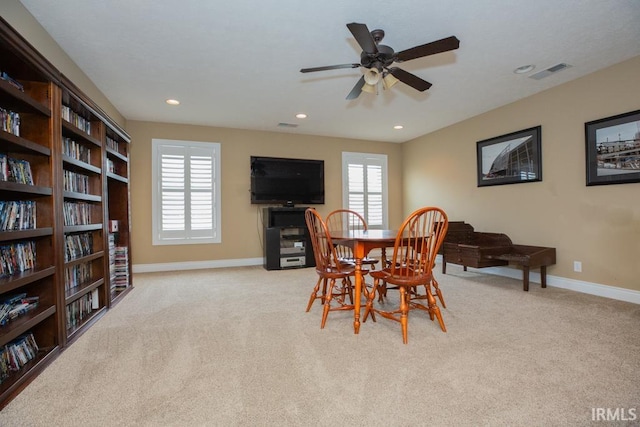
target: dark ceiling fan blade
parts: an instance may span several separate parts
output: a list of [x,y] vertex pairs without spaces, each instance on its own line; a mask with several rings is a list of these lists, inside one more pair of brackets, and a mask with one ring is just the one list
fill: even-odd
[[387,70],[395,77],[402,82],[408,85],[421,92],[426,90],[430,88],[432,84],[406,71],[399,68],[394,67]]
[[454,35],[446,38],[422,45],[411,48],[397,53],[396,55],[397,61],[405,61],[422,57],[448,51],[458,49],[460,42]]
[[369,30],[366,24],[356,23],[350,23],[346,25],[364,52],[368,54],[374,54],[378,53],[378,49],[374,39]]
[[310,68],[304,68],[300,70],[300,72],[305,73],[320,71],[331,70],[335,69],[356,68],[360,67],[360,63],[354,63],[350,64],[345,64],[326,66]]
[[364,74],[358,81],[346,98],[348,100],[352,100],[357,98],[360,94],[365,83]]

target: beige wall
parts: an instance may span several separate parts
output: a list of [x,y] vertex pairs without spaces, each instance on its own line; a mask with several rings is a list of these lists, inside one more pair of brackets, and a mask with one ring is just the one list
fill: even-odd
[[[132,236],[132,260],[134,265],[219,260],[231,260],[262,257],[262,231],[260,209],[267,205],[251,205],[249,192],[250,182],[250,155],[259,155],[296,158],[321,159],[325,161],[325,205],[315,206],[323,215],[342,206],[341,169],[343,151],[387,154],[388,160],[390,201],[389,206],[389,224],[399,224],[402,219],[401,144],[396,144],[268,132],[251,131],[199,126],[130,121],[127,125],[127,130],[132,137],[131,154]],[[151,228],[151,142],[153,138],[214,142],[221,142],[222,204],[222,244],[167,246],[153,246]]]
[[18,0],[0,0],[0,15],[56,68],[77,86],[119,125],[124,127],[125,119],[86,75],[69,57]]
[[[517,243],[552,246],[558,249],[558,264],[549,270],[550,274],[570,279],[640,290],[640,199],[640,184],[631,184],[585,187],[584,122],[640,109],[640,57],[400,145],[286,134],[140,122],[127,122],[108,100],[17,0],[1,0],[0,15],[62,72],[132,135],[132,186],[133,262],[137,264],[261,257],[258,209],[248,203],[248,157],[253,154],[325,159],[327,178],[327,204],[319,209],[325,211],[341,206],[340,181],[341,151],[383,152],[389,155],[390,191],[390,224],[397,224],[416,207],[433,204],[444,207],[452,220],[466,220],[479,231],[505,232]],[[152,247],[150,232],[150,146],[151,138],[184,139],[221,142],[223,159],[223,244],[186,247]],[[476,141],[537,125],[542,125],[543,182],[476,188]],[[573,260],[583,261],[583,273],[573,273]]]
[[[584,123],[589,121],[640,109],[640,56],[625,62],[403,144],[404,192],[404,213],[420,206],[433,204],[443,207],[448,213],[450,220],[465,220],[477,230],[507,233],[515,243],[557,247],[557,264],[549,269],[549,274],[566,278],[636,290],[640,290],[640,183],[586,187]],[[542,182],[478,188],[476,174],[476,142],[485,139],[538,125],[542,125]],[[573,260],[582,262],[583,273],[573,273]]]

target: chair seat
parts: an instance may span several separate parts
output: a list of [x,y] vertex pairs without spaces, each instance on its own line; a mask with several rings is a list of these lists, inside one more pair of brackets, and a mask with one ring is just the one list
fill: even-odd
[[401,286],[417,286],[422,285],[430,280],[431,274],[414,275],[407,277],[408,276],[395,275],[391,273],[389,269],[385,269],[383,270],[378,270],[369,272],[372,278],[381,280],[389,284]]

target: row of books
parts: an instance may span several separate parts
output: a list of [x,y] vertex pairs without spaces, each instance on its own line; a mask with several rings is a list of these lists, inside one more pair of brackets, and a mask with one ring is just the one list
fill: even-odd
[[92,207],[90,203],[82,202],[64,202],[63,206],[64,224],[66,226],[82,225],[86,225],[91,224],[91,213]]
[[82,324],[82,322],[90,316],[92,312],[100,307],[99,302],[99,296],[98,289],[95,289],[91,292],[74,301],[66,306],[66,312],[67,330],[73,330]]
[[116,240],[115,236],[112,232],[108,237],[109,249],[110,284],[110,290],[113,292],[118,292],[126,289],[129,285],[129,279],[128,248],[125,246],[116,246]]
[[36,245],[34,241],[26,241],[0,246],[0,276],[7,276],[35,268],[36,260]]
[[22,201],[0,201],[0,231],[8,231],[32,229],[36,228],[36,202],[28,200]]
[[117,152],[119,152],[119,143],[115,140],[114,139],[109,137],[110,136],[106,136],[106,146],[111,149]]
[[70,234],[65,236],[65,263],[91,254],[93,246],[93,237],[91,233],[80,233],[78,234]]
[[63,105],[62,108],[62,118],[88,134],[92,133],[91,132],[91,122],[77,113],[77,112],[73,111],[69,106]]
[[92,271],[92,263],[83,263],[72,266],[65,268],[65,291],[67,295],[68,295],[74,291],[74,289],[86,283],[90,282],[93,276]]
[[67,137],[63,137],[62,144],[62,148],[63,154],[74,159],[87,163],[91,164],[91,149],[85,145],[77,142]]
[[32,310],[38,306],[39,300],[38,296],[27,297],[27,293],[22,293],[6,297],[0,302],[0,325],[4,326],[12,320]]
[[34,185],[30,164],[27,160],[13,158],[6,155],[7,154],[0,153],[0,181],[6,181],[32,185]]
[[10,76],[7,72],[3,71],[1,72],[0,73],[0,79],[6,81],[17,89],[21,91],[22,92],[24,92],[24,86],[18,81]]
[[64,174],[63,187],[64,191],[78,192],[80,193],[89,194],[90,187],[89,186],[89,176],[71,171],[67,170],[64,170]]
[[18,371],[30,361],[36,358],[39,349],[33,334],[29,333],[21,336],[4,346],[0,351],[0,383],[10,376],[11,371]]
[[20,136],[20,114],[16,112],[4,109],[0,107],[0,124],[3,130],[16,136]]

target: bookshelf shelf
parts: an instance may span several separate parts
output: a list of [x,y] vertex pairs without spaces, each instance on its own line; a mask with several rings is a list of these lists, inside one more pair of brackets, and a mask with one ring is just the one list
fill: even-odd
[[0,232],[0,242],[4,241],[28,239],[32,239],[45,236],[51,236],[53,233],[53,229],[48,227],[46,228],[40,228],[25,230],[8,231]]
[[0,130],[0,140],[8,151],[26,153],[39,154],[47,156],[51,156],[51,149],[48,147],[29,140],[19,136],[14,135],[3,130]]
[[76,192],[72,192],[66,191],[64,193],[64,198],[67,199],[71,199],[87,201],[100,202],[102,199],[102,197],[98,195],[88,194]]
[[36,357],[28,362],[23,368],[18,371],[13,371],[0,384],[0,397],[6,399],[18,392],[30,379],[30,377],[39,372],[57,357],[59,350],[58,346],[53,347],[40,348]]
[[5,181],[0,181],[0,192],[5,191],[9,192],[22,193],[27,193],[31,195],[51,196],[53,192],[52,188],[25,184],[18,183]]
[[65,297],[65,303],[68,304],[78,299],[102,285],[104,284],[104,278],[100,278],[99,280],[93,281],[89,283],[83,284],[73,288]]
[[100,140],[85,132],[77,127],[71,123],[63,119],[62,122],[63,135],[78,138],[86,141],[98,147],[103,146]]
[[55,273],[55,266],[49,266],[44,268],[29,270],[8,276],[0,277],[0,293],[5,293],[29,284],[54,275]]
[[63,160],[65,164],[65,168],[70,169],[75,169],[86,172],[96,174],[101,174],[101,168],[73,158],[63,155]]
[[[115,303],[131,290],[130,242],[129,135],[7,23],[0,16],[0,107],[8,111],[10,131],[0,130],[0,214],[0,247],[9,248],[0,255],[0,303],[0,320],[6,323],[0,327],[0,358],[8,355],[7,351],[23,351],[27,358],[13,359],[11,368],[0,366],[0,410],[12,399],[62,351],[93,324]],[[112,266],[117,266],[116,274],[112,276]]]
[[106,311],[106,307],[104,307],[93,311],[85,316],[74,325],[67,329],[68,341],[70,341],[77,338],[81,332],[83,332],[88,328],[103,315],[104,315]]
[[0,341],[0,346],[3,346],[22,335],[40,323],[45,319],[55,314],[57,308],[53,305],[45,307],[37,307],[32,311],[13,320],[5,326],[0,327],[0,332],[1,336]]
[[111,148],[107,147],[106,150],[108,156],[111,157],[115,157],[121,160],[122,161],[126,162],[128,161],[128,157],[124,154],[122,154],[119,152]]
[[107,173],[107,177],[114,180],[119,181],[123,183],[128,184],[128,179],[122,176],[112,173]]
[[80,225],[68,226],[64,226],[64,230],[65,234],[76,233],[80,232],[95,231],[102,230],[103,226],[101,222],[97,224]]
[[0,80],[0,91],[5,95],[2,105],[6,108],[14,110],[19,110],[25,112],[40,114],[48,117],[51,116],[51,110],[48,106],[37,101],[25,93],[19,90],[4,80]]

